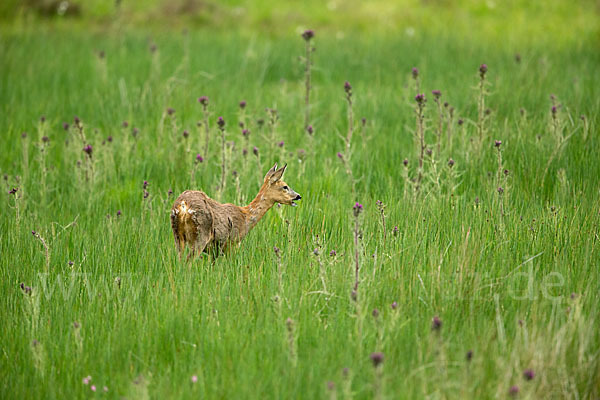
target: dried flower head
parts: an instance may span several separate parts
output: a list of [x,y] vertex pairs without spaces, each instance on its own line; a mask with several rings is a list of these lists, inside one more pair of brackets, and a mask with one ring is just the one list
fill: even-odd
[[438,316],[434,316],[432,320],[431,329],[433,331],[440,331],[440,330],[442,326],[442,321]]
[[413,79],[417,79],[419,75],[419,70],[415,67],[413,67],[412,70],[412,75]]
[[479,68],[480,77],[483,79],[488,70],[488,68],[486,64],[481,64]]
[[472,350],[468,350],[465,357],[467,359],[465,360],[469,362],[471,361],[473,356],[473,352]]
[[309,41],[315,36],[314,31],[309,29],[310,30],[305,30],[301,35],[304,40],[308,42]]
[[372,315],[374,318],[378,318],[380,313],[379,312],[379,311],[377,308],[373,309],[372,314]]
[[174,109],[170,107],[168,107],[167,110],[166,109],[168,115],[171,116],[175,113],[175,109]]
[[259,150],[255,145],[253,148],[253,154],[256,156],[260,155],[259,154]]
[[183,136],[183,137],[187,139],[189,136],[189,132],[186,130],[184,130],[182,134]]
[[347,81],[345,81],[344,85],[344,89],[348,97],[352,95],[352,88],[351,84]]
[[376,367],[380,366],[383,362],[384,360],[384,354],[380,352],[373,352],[375,353],[371,353],[370,358],[373,363],[373,366]]
[[448,162],[448,165],[451,169],[454,166],[455,162],[451,157]]
[[502,195],[504,193],[504,189],[502,187],[498,187],[497,190],[500,195]]
[[42,138],[42,142],[46,144],[49,143],[49,139],[50,140],[48,136],[43,136]]

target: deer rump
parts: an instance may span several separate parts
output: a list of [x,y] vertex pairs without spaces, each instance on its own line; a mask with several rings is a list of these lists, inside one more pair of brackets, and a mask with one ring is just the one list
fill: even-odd
[[221,204],[210,198],[203,191],[185,191],[175,201],[171,214],[171,224],[176,244],[179,250],[183,251],[186,243],[190,245],[193,251],[202,252],[224,251],[231,242],[240,242],[243,235],[244,217],[238,207],[232,204]]

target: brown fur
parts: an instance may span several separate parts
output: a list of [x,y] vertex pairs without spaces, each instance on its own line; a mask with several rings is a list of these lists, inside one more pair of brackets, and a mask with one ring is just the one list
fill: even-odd
[[295,205],[294,200],[300,200],[300,196],[290,188],[281,179],[285,170],[286,166],[278,170],[276,165],[267,172],[263,184],[254,200],[249,205],[242,207],[230,203],[222,204],[208,197],[204,192],[188,190],[183,192],[174,202],[171,214],[171,224],[177,248],[181,254],[187,242],[193,252],[206,252],[216,255],[229,249],[232,244],[240,242],[275,203]]

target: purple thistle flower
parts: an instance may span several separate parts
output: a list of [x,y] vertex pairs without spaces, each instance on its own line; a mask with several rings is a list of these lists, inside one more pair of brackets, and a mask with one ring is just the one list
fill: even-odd
[[247,104],[245,100],[242,100],[239,104],[240,109],[245,109],[245,108]]
[[253,149],[253,154],[256,156],[260,155],[259,154],[259,150],[255,145]]
[[374,318],[378,318],[380,313],[379,312],[379,311],[377,308],[373,309],[372,314],[372,315]]
[[312,126],[313,125],[309,125],[306,129],[309,135],[312,135],[314,131],[314,130]]
[[338,152],[337,155],[338,158],[343,160],[343,154],[340,152]]
[[503,173],[504,173],[505,176],[508,176],[510,172],[508,169],[504,169]]
[[22,132],[21,137],[22,138],[24,139],[27,138],[27,132]]
[[346,93],[350,95],[351,93],[352,88],[351,84],[347,81],[345,81],[344,85],[344,89]]
[[363,117],[362,119],[361,117],[361,122],[363,127],[365,126],[367,121],[365,117]]
[[169,197],[173,195],[173,190],[171,189],[168,190],[168,195]]
[[497,140],[496,139],[494,143],[495,147],[499,148],[501,146],[502,142],[503,141]]
[[183,137],[187,139],[189,136],[189,132],[186,130],[184,130],[182,134],[183,136]]
[[497,190],[500,196],[501,195],[502,195],[504,191],[504,190],[502,187],[498,187]]
[[557,106],[553,105],[555,106],[552,106],[551,111],[553,116],[555,116],[557,113]]
[[284,145],[284,141],[280,141],[278,144],[279,147],[283,147]]
[[451,169],[454,166],[455,162],[452,158],[450,160],[449,158],[448,165]]
[[37,234],[37,232],[33,230],[31,232],[33,236],[36,236]]
[[43,123],[46,121],[46,118],[43,114],[40,118],[40,122]]
[[175,113],[175,109],[174,109],[170,107],[168,107],[167,110],[166,109],[168,115],[171,116]]
[[107,140],[110,144],[113,140],[113,137],[112,136],[108,136],[107,139]]
[[70,130],[69,129],[69,124],[66,122],[64,122],[63,125],[63,129],[66,131]]
[[74,121],[75,125],[79,125],[81,121],[79,117],[78,116],[74,116]]
[[273,249],[275,254],[278,255],[279,255],[280,249],[276,246],[274,246]]
[[139,131],[140,130],[136,127],[135,126],[132,130],[132,135],[134,138],[138,135]]
[[338,253],[334,250],[331,250],[329,254],[331,257],[335,257],[337,254]]
[[205,107],[208,106],[209,100],[210,99],[206,96],[202,96],[198,98],[198,102],[203,106]]
[[399,231],[399,230],[398,226],[394,226],[393,231],[393,235],[396,236],[398,235]]
[[221,115],[219,118],[218,116],[217,124],[220,129],[223,130],[225,125],[225,121],[223,117]]
[[440,331],[441,327],[442,327],[442,323],[441,319],[437,316],[434,316],[432,320],[431,329],[433,331]]
[[413,67],[412,70],[412,75],[413,79],[417,79],[419,75],[419,70],[415,67]]
[[409,162],[408,159],[405,158],[403,161],[403,165],[406,167],[407,167]]
[[480,77],[483,79],[484,78],[486,73],[488,70],[488,68],[486,64],[481,64],[479,68]]
[[315,36],[314,31],[309,29],[310,30],[306,30],[302,33],[302,37],[305,41],[309,41]]
[[193,375],[191,378],[191,382],[194,383],[195,383],[199,380],[198,379],[197,375]]
[[392,310],[396,310],[398,306],[398,304],[395,300],[394,302],[392,302],[391,306]]
[[515,397],[519,394],[520,390],[518,386],[516,385],[514,385],[510,387],[509,391],[509,395],[513,397]]
[[196,156],[196,163],[202,163],[204,159],[203,158],[199,153]]
[[424,103],[426,100],[425,95],[421,93],[422,94],[417,94],[415,97],[415,101],[420,105]]
[[48,136],[43,136],[42,138],[42,142],[44,143],[48,143],[50,139],[49,138]]
[[116,212],[117,217],[120,217],[122,214],[121,210],[117,210],[117,214]]
[[523,377],[528,381],[529,381],[533,380],[535,376],[535,372],[531,369],[525,369],[523,373]]
[[69,259],[68,264],[69,266],[73,266],[74,264],[74,262],[70,260]]
[[143,183],[143,189],[145,189],[149,186],[149,182],[146,180],[144,180]]
[[15,195],[17,193],[18,189],[19,188],[12,188],[8,193],[12,195]]
[[250,130],[246,129],[243,129],[242,131],[242,135],[245,137],[249,137],[250,133],[251,133]]
[[441,98],[441,94],[442,94],[440,90],[434,90],[433,89],[432,94],[434,97],[434,98],[439,99],[440,96]]
[[149,192],[146,190],[144,190],[143,193],[143,198],[146,199],[149,197]]
[[248,152],[247,148],[243,148],[242,150],[242,154],[245,158],[247,156]]
[[83,149],[83,150],[91,159],[92,155],[93,149],[91,145],[87,144]]
[[313,251],[313,253],[315,256],[319,256],[320,253],[319,248],[315,248]]
[[76,321],[74,321],[73,324],[74,329],[78,329],[80,326],[80,324]]
[[462,119],[458,119],[457,124],[460,126],[462,126],[464,122],[464,120]]
[[122,127],[124,128],[128,128],[129,124],[127,121],[123,121],[122,123]]
[[384,354],[380,352],[373,352],[375,353],[371,353],[370,358],[373,363],[373,367],[377,367],[383,363],[384,359]]
[[358,217],[362,211],[363,209],[363,205],[357,202],[356,202],[354,206],[353,207],[353,212],[355,217]]

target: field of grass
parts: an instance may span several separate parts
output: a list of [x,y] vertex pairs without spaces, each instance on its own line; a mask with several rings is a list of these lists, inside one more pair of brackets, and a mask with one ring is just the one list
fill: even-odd
[[[150,33],[134,29],[106,34],[48,30],[4,33],[0,39],[0,165],[3,193],[0,197],[0,398],[478,398],[595,398],[600,396],[600,272],[600,136],[600,52],[591,37],[554,46],[466,40],[450,35],[320,35],[314,37],[310,114],[313,136],[305,132],[305,43],[299,35],[268,36],[206,31]],[[169,222],[170,205],[181,191],[196,187],[218,198],[222,150],[216,120],[221,115],[226,122],[226,185],[220,197],[223,202],[246,203],[255,195],[266,171],[276,162],[288,164],[285,180],[303,197],[298,207],[273,207],[234,253],[215,259],[178,259]],[[418,68],[418,91],[424,93],[423,126],[427,150],[421,159],[414,68]],[[205,128],[200,96],[208,96],[209,146],[205,153]],[[343,83],[352,85],[352,107],[350,113]],[[358,288],[354,294],[356,253],[360,264]],[[352,140],[346,145],[350,114],[353,118]],[[483,84],[479,65],[488,65]],[[432,90],[441,91],[439,108]],[[243,137],[240,120],[251,133]],[[355,218],[355,202],[364,207]]]

